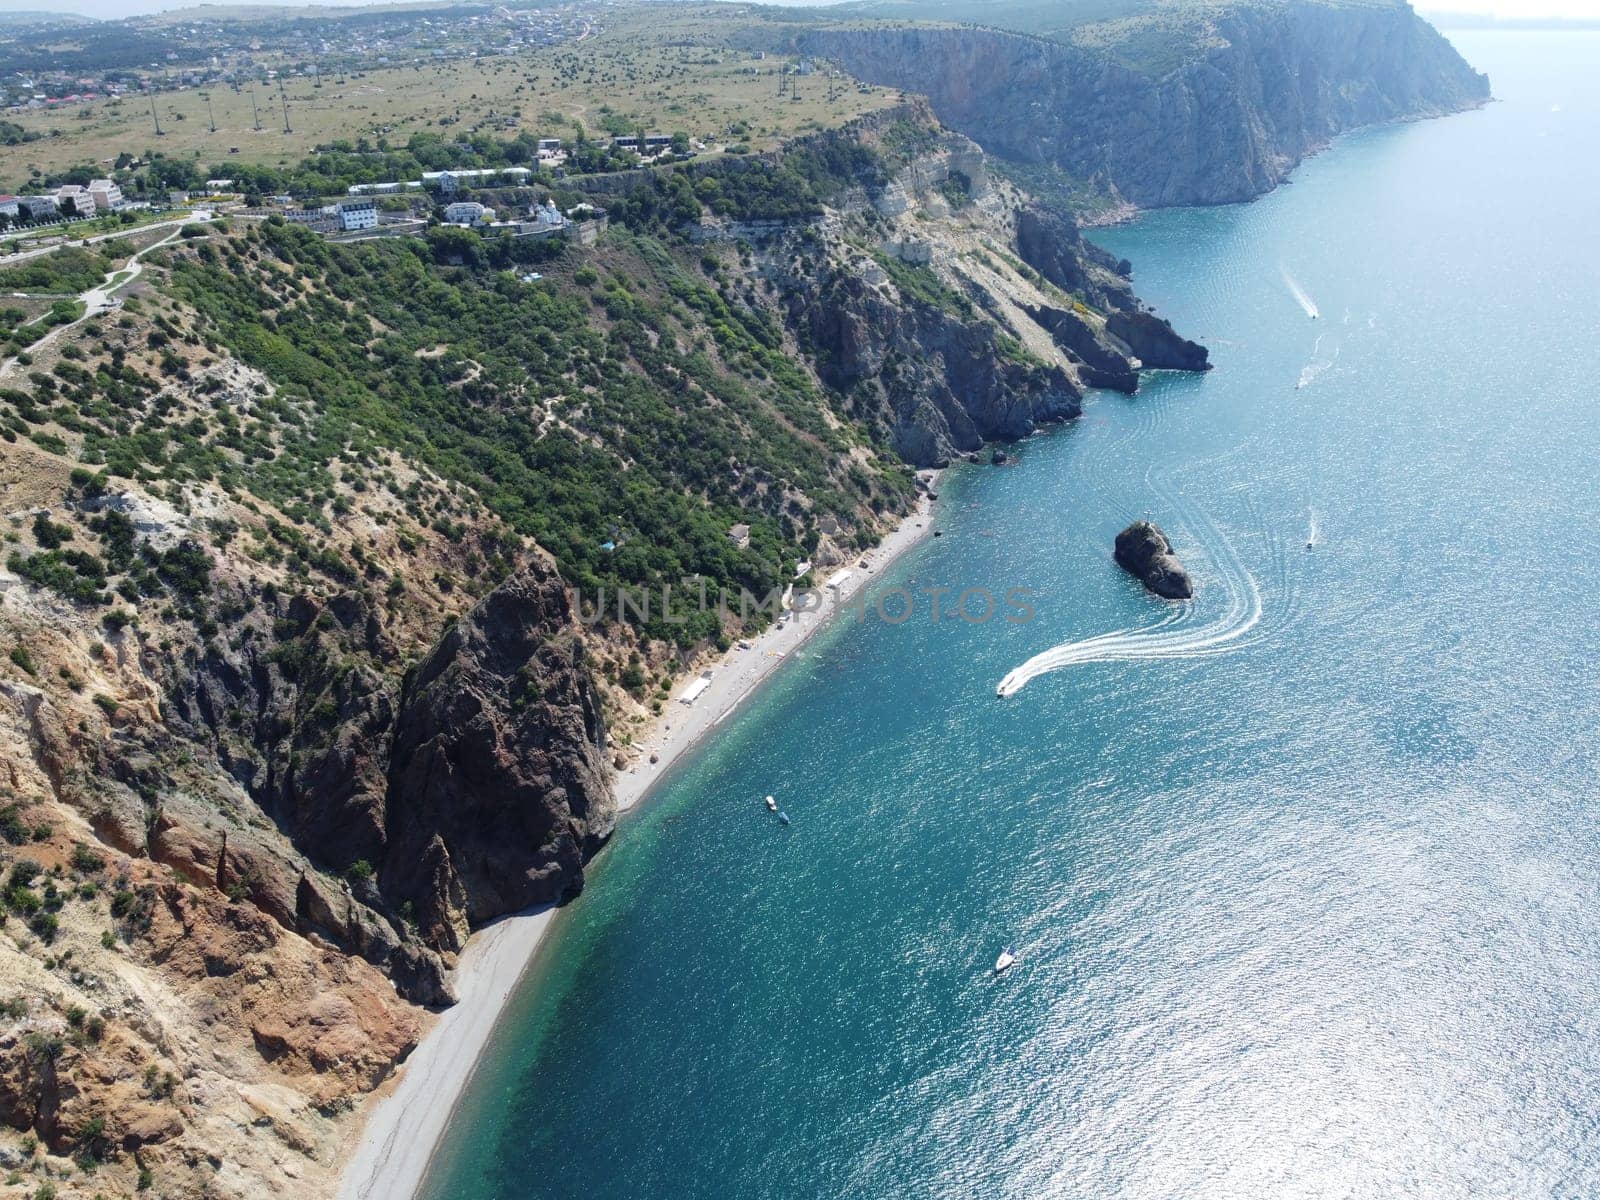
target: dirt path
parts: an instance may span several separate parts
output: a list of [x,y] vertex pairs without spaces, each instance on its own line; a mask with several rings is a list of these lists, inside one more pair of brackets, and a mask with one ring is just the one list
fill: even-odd
[[[143,270],[142,256],[167,244],[180,236],[183,222],[166,237],[137,252],[124,264],[111,270],[100,284],[74,297],[86,307],[84,313],[70,323],[56,327],[27,348],[30,355],[79,325],[113,306],[113,294],[135,281]],[[8,377],[18,364],[18,356],[14,356],[0,363],[0,381]],[[36,324],[45,318],[43,314],[22,328]]]

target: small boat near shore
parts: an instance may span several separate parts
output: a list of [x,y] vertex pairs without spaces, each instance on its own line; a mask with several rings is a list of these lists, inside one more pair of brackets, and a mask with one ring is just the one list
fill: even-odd
[[996,961],[994,967],[994,973],[999,976],[1009,969],[1018,961],[1014,945],[1004,947]]

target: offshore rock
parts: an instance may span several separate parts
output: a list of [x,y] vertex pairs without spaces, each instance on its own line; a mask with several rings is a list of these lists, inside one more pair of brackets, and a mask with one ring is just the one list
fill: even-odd
[[1132,524],[1118,534],[1115,543],[1115,559],[1120,566],[1141,581],[1147,589],[1166,599],[1187,599],[1193,597],[1193,588],[1189,575],[1174,553],[1164,533],[1152,522],[1141,520]]

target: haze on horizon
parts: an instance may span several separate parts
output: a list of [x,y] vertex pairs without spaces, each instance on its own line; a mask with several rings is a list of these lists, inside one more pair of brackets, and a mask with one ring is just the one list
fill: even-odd
[[[1444,13],[1514,19],[1600,20],[1600,0],[1440,0],[1419,3],[1412,1],[1421,14]],[[196,7],[196,0],[0,0],[0,13],[22,11],[52,11],[106,19],[141,15],[181,8]],[[284,7],[359,7],[374,0],[291,0]],[[766,0],[780,5],[836,3],[840,0]]]

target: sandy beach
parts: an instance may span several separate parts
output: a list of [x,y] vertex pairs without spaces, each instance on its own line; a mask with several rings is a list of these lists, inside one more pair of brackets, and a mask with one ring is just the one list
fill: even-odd
[[[513,989],[529,965],[556,912],[545,908],[497,920],[471,936],[453,975],[459,1003],[442,1013],[392,1080],[369,1100],[362,1124],[351,1133],[337,1200],[412,1200],[423,1183],[435,1151]],[[933,530],[932,503],[924,494],[913,512],[878,546],[819,576],[816,607],[790,615],[758,636],[737,644],[712,665],[690,673],[678,684],[660,716],[633,745],[635,764],[612,779],[619,812],[636,806],[680,758],[723,723],[790,656],[843,609],[876,574]]]

